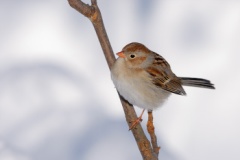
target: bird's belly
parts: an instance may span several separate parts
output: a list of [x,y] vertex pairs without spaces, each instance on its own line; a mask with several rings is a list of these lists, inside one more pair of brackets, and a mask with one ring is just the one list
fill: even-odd
[[113,77],[113,81],[115,85],[121,96],[122,96],[129,102],[134,105],[144,109],[153,110],[159,107],[167,99],[170,94],[169,92],[162,89],[154,85],[151,81],[151,80],[145,78],[137,77],[132,76],[130,79],[129,77],[127,82],[126,79],[125,79],[118,81],[114,81]]

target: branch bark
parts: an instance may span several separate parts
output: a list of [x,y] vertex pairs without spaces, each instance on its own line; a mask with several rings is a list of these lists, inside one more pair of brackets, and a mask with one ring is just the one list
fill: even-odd
[[153,124],[153,115],[152,111],[148,111],[148,116],[147,129],[151,139],[151,142],[153,150],[157,157],[158,157],[159,152],[160,148],[157,143],[157,138],[155,134],[155,128]]
[[[113,65],[115,61],[115,57],[106,32],[102,18],[101,13],[97,5],[97,0],[91,0],[91,5],[86,4],[84,3],[80,0],[68,0],[69,3],[71,7],[72,7],[82,14],[88,18],[89,18],[93,25],[100,43],[107,62],[110,69],[112,65]],[[135,139],[141,154],[144,160],[158,160],[157,156],[154,152],[149,141],[146,137],[140,124],[138,124],[135,128],[131,130]],[[137,119],[137,116],[135,111],[132,105],[130,104],[120,96],[119,95],[125,114],[126,120],[130,128],[132,122]]]

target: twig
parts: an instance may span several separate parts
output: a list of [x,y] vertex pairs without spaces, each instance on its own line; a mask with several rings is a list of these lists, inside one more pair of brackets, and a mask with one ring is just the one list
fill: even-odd
[[[137,143],[139,149],[144,160],[157,160],[158,158],[156,154],[154,152],[149,141],[146,136],[140,124],[140,122],[138,125],[131,130]],[[128,123],[129,128],[131,127],[133,120],[134,122],[137,118],[137,117],[136,113],[132,105],[130,104],[120,96],[121,101],[125,114],[126,120]]]
[[157,137],[156,137],[154,129],[155,129],[153,123],[153,116],[152,111],[148,111],[148,116],[147,129],[150,136],[151,140],[152,147],[154,152],[157,156],[158,157],[159,152],[160,148],[157,143]]
[[[114,54],[111,46],[105,29],[100,11],[97,5],[97,1],[95,0],[91,0],[91,5],[86,4],[84,3],[80,0],[68,0],[70,6],[74,8],[82,14],[90,19],[93,25],[97,35],[100,43],[107,62],[110,69],[113,64],[115,60]],[[138,124],[136,128],[132,129],[133,134],[139,149],[144,160],[156,160],[158,159],[152,148],[150,143],[146,137],[140,124]],[[120,96],[121,101],[125,114],[126,119],[130,128],[131,122],[137,119],[137,116],[133,106],[126,101]]]

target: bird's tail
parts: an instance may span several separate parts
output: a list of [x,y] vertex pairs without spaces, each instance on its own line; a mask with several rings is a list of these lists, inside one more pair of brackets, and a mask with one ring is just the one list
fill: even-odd
[[195,78],[183,77],[179,77],[181,80],[182,85],[196,87],[198,87],[210,89],[215,89],[214,85],[208,80],[199,78]]

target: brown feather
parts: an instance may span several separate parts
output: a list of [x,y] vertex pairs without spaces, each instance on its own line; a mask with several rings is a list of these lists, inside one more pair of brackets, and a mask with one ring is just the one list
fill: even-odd
[[161,56],[158,54],[154,52],[153,53],[155,56],[155,60],[154,58],[153,65],[157,66],[155,65],[159,65],[165,68],[169,67],[170,69],[170,66],[166,60]]
[[186,94],[181,84],[181,83],[180,79],[175,76],[174,73],[170,78],[169,76],[166,72],[162,71],[163,72],[158,71],[158,69],[151,67],[150,67],[145,70],[150,74],[152,81],[156,86],[173,93],[181,95],[186,95]]
[[148,48],[143,45],[139,43],[134,42],[132,43],[131,43],[125,46],[122,50],[124,52],[134,52],[139,51],[147,53],[151,53],[151,52]]

